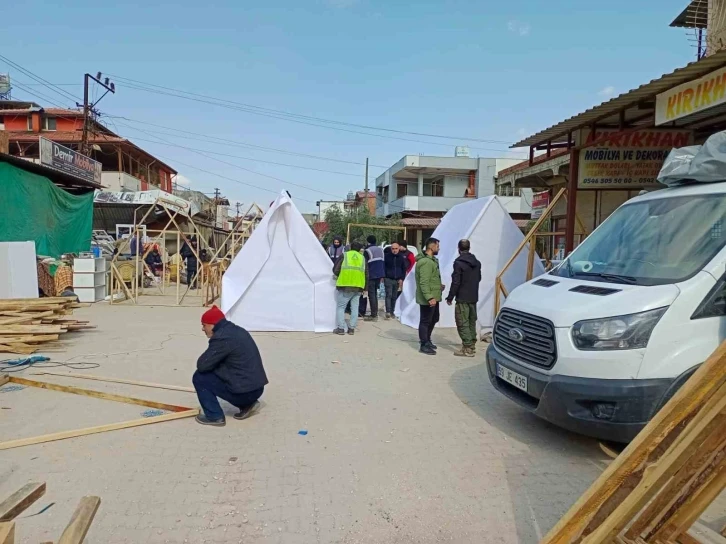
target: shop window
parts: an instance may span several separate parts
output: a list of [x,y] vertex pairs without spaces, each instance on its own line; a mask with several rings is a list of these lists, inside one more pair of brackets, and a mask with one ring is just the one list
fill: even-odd
[[45,131],[56,131],[57,129],[57,121],[55,117],[45,117],[43,118],[42,129]]

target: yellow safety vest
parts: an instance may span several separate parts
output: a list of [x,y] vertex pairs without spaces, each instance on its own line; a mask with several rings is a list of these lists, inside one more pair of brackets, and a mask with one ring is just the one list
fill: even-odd
[[343,260],[340,273],[338,277],[336,285],[339,287],[354,287],[363,289],[365,286],[365,263],[363,255],[357,251],[350,250],[344,253]]

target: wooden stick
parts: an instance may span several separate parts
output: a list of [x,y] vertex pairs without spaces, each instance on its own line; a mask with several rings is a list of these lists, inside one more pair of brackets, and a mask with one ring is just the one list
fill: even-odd
[[99,376],[81,374],[69,373],[47,372],[40,372],[33,375],[51,375],[56,376],[91,380],[114,383],[119,383],[154,388],[179,391],[195,393],[197,391],[191,387],[187,387],[171,385],[153,383]]
[[63,532],[57,544],[82,544],[86,536],[102,500],[96,496],[87,496],[82,498],[69,523]]
[[0,341],[4,344],[21,343],[29,343],[27,344],[42,342],[55,341],[59,339],[59,334],[54,334],[44,335],[40,334],[38,335],[31,335],[7,336],[0,337]]
[[19,515],[46,493],[46,483],[28,483],[13,494],[0,504],[0,521],[3,522],[11,521]]
[[0,544],[14,544],[15,542],[14,535],[15,537],[15,526],[14,522],[0,522]]
[[10,378],[9,375],[5,374],[0,376],[0,387],[4,385],[5,383],[9,382]]
[[0,344],[0,353],[5,353],[20,354],[27,355],[35,353],[39,348],[36,346],[31,346],[24,344]]
[[55,334],[64,332],[62,326],[58,325],[9,325],[0,327],[0,335],[17,335],[18,333],[29,334]]
[[167,404],[131,397],[91,390],[42,382],[13,376],[10,376],[10,382],[50,390],[75,394],[107,400],[111,400],[119,402],[138,405],[174,412],[181,412],[191,410],[187,407]]
[[189,409],[185,411],[166,414],[116,423],[74,430],[55,433],[29,438],[13,440],[0,443],[0,450],[10,449],[14,448],[83,436],[122,429],[185,418],[193,417],[199,414],[199,409]]

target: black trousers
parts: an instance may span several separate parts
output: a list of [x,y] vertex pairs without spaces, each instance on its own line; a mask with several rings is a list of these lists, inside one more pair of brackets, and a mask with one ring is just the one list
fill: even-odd
[[225,418],[224,413],[218,400],[218,397],[223,399],[239,409],[242,410],[251,405],[261,397],[265,387],[253,391],[242,393],[235,393],[231,391],[226,383],[224,382],[212,372],[203,373],[195,372],[192,378],[192,382],[197,394],[201,407],[208,419],[216,421]]
[[430,342],[432,333],[436,324],[439,320],[440,315],[439,310],[439,303],[437,302],[435,306],[425,305],[420,305],[419,339],[421,344],[424,344]]
[[367,285],[368,296],[370,307],[370,317],[377,317],[378,313],[378,288],[380,284],[380,277],[375,279],[369,279]]

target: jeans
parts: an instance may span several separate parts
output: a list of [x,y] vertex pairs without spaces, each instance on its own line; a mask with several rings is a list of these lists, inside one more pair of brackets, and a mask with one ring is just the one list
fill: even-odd
[[477,313],[476,304],[457,302],[455,308],[455,320],[458,333],[462,341],[463,346],[470,348],[474,347],[477,339],[476,327],[477,317]]
[[261,397],[265,387],[253,391],[242,393],[235,393],[230,390],[228,385],[223,381],[213,372],[204,372],[206,373],[194,372],[192,381],[198,397],[199,402],[206,417],[210,420],[216,421],[224,419],[225,416],[217,397],[221,398],[241,410],[246,408],[251,405]]
[[351,310],[350,317],[350,324],[349,328],[355,329],[358,321],[358,314],[357,310],[359,303],[360,293],[356,291],[345,291],[338,289],[336,291],[336,326],[341,329],[348,330],[345,319],[345,312],[346,306],[350,303]]
[[435,326],[439,319],[439,303],[437,302],[435,306],[424,305],[420,305],[419,339],[421,344],[425,344],[431,341],[431,336]]
[[398,297],[399,296],[398,285],[399,280],[387,278],[384,279],[385,291],[385,311],[389,314],[393,314],[395,309],[395,305]]
[[370,307],[370,317],[377,317],[378,313],[378,288],[380,284],[380,277],[375,279],[369,279],[367,283],[367,288],[368,296]]

